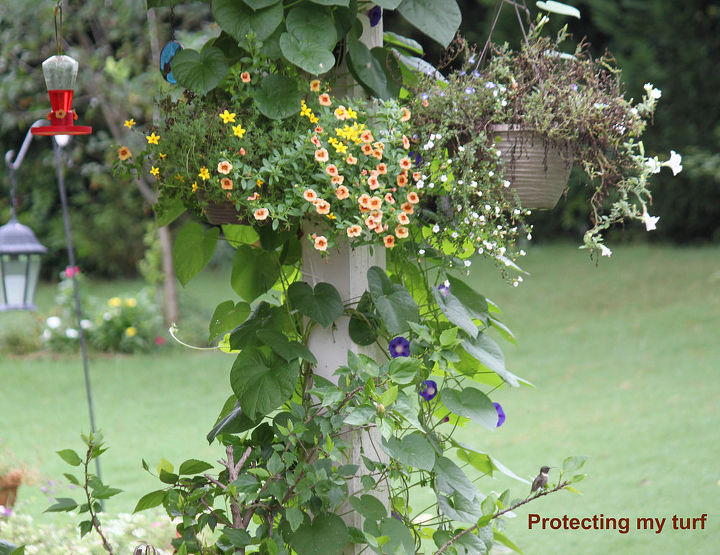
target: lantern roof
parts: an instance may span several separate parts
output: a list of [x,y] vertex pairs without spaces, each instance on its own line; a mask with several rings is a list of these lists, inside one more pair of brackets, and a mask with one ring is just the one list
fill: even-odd
[[22,224],[13,217],[6,225],[0,227],[0,254],[44,254],[48,249],[40,243],[33,232],[29,227]]

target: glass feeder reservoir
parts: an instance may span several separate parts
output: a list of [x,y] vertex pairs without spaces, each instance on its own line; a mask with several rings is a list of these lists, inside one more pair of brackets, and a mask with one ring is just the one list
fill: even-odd
[[52,109],[48,115],[51,125],[42,127],[35,127],[31,130],[34,135],[83,135],[92,133],[92,128],[88,126],[77,126],[73,123],[77,116],[72,107],[75,83],[78,70],[78,62],[70,56],[64,55],[55,55],[45,60],[42,65],[43,72],[50,99]]
[[35,292],[39,276],[41,255],[48,250],[39,242],[30,228],[19,223],[15,217],[11,217],[10,221],[0,228],[0,311],[19,310],[37,310],[34,302]]

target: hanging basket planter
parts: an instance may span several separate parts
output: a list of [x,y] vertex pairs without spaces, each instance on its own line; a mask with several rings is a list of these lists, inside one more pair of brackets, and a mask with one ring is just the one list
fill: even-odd
[[[248,224],[248,221],[244,214],[238,211],[231,200],[218,202],[206,201],[203,211],[209,223],[214,225],[235,224]],[[206,199],[203,191],[199,189],[195,192],[197,197],[201,202]]]
[[501,153],[505,168],[505,175],[523,208],[538,209],[551,209],[555,207],[567,185],[573,161],[567,159],[559,149],[549,144],[531,130],[515,125],[497,124],[490,127],[494,141]]

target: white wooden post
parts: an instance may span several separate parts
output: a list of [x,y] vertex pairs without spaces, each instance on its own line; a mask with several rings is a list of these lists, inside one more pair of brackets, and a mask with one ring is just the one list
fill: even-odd
[[[330,283],[337,289],[343,301],[357,303],[367,287],[367,271],[372,265],[385,269],[385,250],[383,246],[374,246],[372,255],[369,247],[350,248],[346,243],[335,249],[329,249],[325,259],[309,240],[303,240],[303,279],[313,287],[320,282]],[[379,354],[376,347],[360,347],[350,339],[348,331],[349,318],[344,316],[327,329],[316,325],[309,337],[308,346],[319,361],[314,373],[337,384],[337,379],[332,373],[339,367],[347,364],[347,350],[377,358]],[[361,473],[365,468],[360,455],[365,452],[370,459],[388,462],[387,455],[379,448],[381,437],[376,427],[362,432],[352,432],[353,451],[348,464],[358,464]],[[369,48],[381,46],[383,41],[382,18],[376,27],[370,27],[368,18],[363,16],[363,34],[360,40]],[[348,507],[342,511],[350,511],[344,518],[347,525],[362,529],[363,517]],[[372,493],[389,509],[389,491],[385,485],[381,484]],[[355,477],[348,484],[349,491],[354,494],[362,490],[361,478]],[[360,86],[347,83],[346,92],[351,95],[361,94]],[[359,553],[360,549],[350,545],[343,551],[346,555]],[[306,235],[315,232],[307,224],[303,230]]]

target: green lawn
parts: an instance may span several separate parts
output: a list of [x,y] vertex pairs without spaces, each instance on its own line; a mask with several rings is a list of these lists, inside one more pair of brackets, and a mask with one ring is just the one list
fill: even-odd
[[[503,284],[492,267],[479,267],[472,275],[476,286],[504,310],[504,320],[517,333],[519,347],[503,344],[510,368],[538,388],[505,389],[492,395],[504,405],[508,422],[493,433],[462,432],[464,440],[488,452],[522,476],[532,478],[543,464],[559,466],[566,455],[586,455],[589,478],[578,485],[584,496],[561,492],[520,508],[515,519],[508,519],[506,533],[529,554],[580,553],[713,553],[720,544],[718,513],[720,443],[718,439],[720,384],[716,370],[720,354],[720,248],[616,247],[611,259],[603,258],[598,268],[571,244],[532,248],[523,266],[532,273],[518,289]],[[168,349],[161,354],[117,357],[93,356],[90,364],[98,425],[103,431],[111,449],[102,459],[104,480],[127,491],[109,503],[109,511],[130,511],[138,497],[159,484],[140,469],[141,457],[154,466],[162,456],[176,464],[191,457],[214,461],[222,454],[203,440],[229,390],[230,356]],[[53,452],[66,447],[80,448],[79,433],[89,429],[80,357],[34,356],[10,359],[0,353],[0,444],[37,469],[45,481],[61,482],[67,467]],[[528,512],[548,516],[604,516],[631,518],[631,532],[528,530]],[[209,317],[211,302],[230,298],[229,286],[212,275],[191,283],[188,300],[199,322]],[[710,513],[706,531],[674,531],[668,523],[662,534],[634,529],[636,517],[698,516]],[[22,509],[37,515],[49,504],[39,484],[21,489]],[[512,487],[517,497],[525,496],[529,487],[498,476],[477,482],[484,492]],[[109,296],[138,288],[138,283],[91,284],[93,290]],[[48,308],[53,290],[40,291],[41,308]],[[55,485],[57,495],[67,494],[67,488]]]

